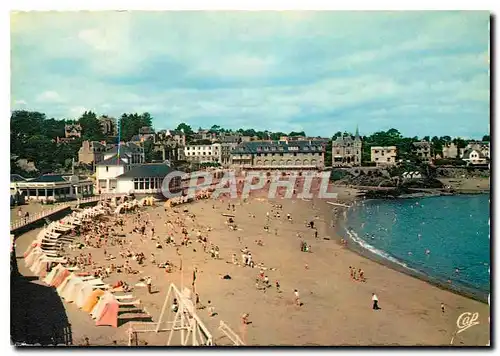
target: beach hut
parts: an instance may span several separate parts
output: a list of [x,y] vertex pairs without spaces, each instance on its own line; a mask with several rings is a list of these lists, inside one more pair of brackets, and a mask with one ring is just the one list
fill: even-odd
[[75,296],[73,300],[78,307],[82,308],[88,298],[92,293],[94,289],[99,288],[104,288],[109,287],[99,278],[88,280],[81,284],[76,287],[74,292]]
[[28,255],[24,260],[25,262],[25,266],[29,268],[30,268],[37,259],[43,254],[40,248],[41,247],[36,246]]
[[92,318],[95,319],[99,316],[100,316],[105,306],[107,300],[109,299],[113,299],[113,295],[109,292],[105,292],[99,299],[98,301],[90,313]]
[[118,314],[119,306],[117,300],[113,296],[110,298],[106,298],[103,303],[103,306],[99,313],[96,316],[96,326],[107,325],[117,328],[118,326]]
[[79,308],[83,308],[88,298],[92,295],[93,291],[93,286],[89,283],[87,282],[82,285],[76,293],[76,297],[74,301],[74,302]]
[[99,300],[105,293],[105,292],[99,289],[97,289],[92,292],[90,296],[86,299],[82,308],[82,310],[87,311],[85,312],[91,313],[94,308],[97,304]]
[[73,277],[67,284],[60,294],[64,299],[67,302],[73,302],[77,295],[78,290],[83,286],[84,281],[79,277]]
[[64,268],[64,270],[63,270],[59,273],[57,275],[52,282],[51,286],[58,288],[70,275],[71,274],[68,270]]
[[70,273],[66,278],[65,277],[57,287],[56,285],[56,290],[59,295],[59,296],[63,297],[63,292],[66,288],[69,282],[74,278],[75,278],[75,274],[74,273]]
[[60,264],[58,264],[48,273],[44,280],[44,281],[47,285],[51,285],[51,284],[58,273],[60,273],[65,268]]

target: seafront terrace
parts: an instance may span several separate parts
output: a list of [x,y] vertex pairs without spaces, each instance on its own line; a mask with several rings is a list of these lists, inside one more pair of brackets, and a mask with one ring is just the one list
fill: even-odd
[[21,218],[13,222],[11,222],[10,229],[11,232],[48,217],[69,208],[76,207],[82,204],[97,202],[113,198],[114,197],[119,198],[127,194],[116,194],[111,193],[107,194],[103,194],[96,196],[78,199],[72,202],[64,203],[57,204],[49,208],[39,212],[33,214],[26,218]]

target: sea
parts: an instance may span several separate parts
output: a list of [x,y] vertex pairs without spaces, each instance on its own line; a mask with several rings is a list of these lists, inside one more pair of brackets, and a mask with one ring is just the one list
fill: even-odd
[[350,239],[352,245],[378,260],[387,261],[395,267],[436,284],[487,302],[490,291],[490,194],[478,194],[476,195],[462,195],[396,199],[392,200],[374,200],[358,201],[355,206],[349,209],[341,233]]

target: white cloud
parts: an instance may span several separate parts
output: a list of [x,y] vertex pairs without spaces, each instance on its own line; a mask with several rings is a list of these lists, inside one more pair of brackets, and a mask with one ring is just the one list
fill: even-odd
[[55,91],[51,90],[47,90],[49,91],[45,91],[38,95],[36,99],[39,102],[54,102],[52,103],[62,102],[63,100],[61,96]]
[[[192,121],[196,127],[207,122],[234,127],[243,125],[292,131],[310,125],[316,133],[329,134],[364,121],[373,127],[381,120],[392,126],[404,125],[414,131],[429,129],[408,118],[423,115],[438,118],[452,130],[457,126],[451,121],[464,117],[459,125],[474,128],[469,116],[475,115],[475,121],[487,125],[489,105],[489,87],[487,70],[488,14],[450,13],[331,13],[319,12],[233,13],[109,13],[24,14],[14,21],[12,33],[13,55],[12,64],[13,96],[37,105],[33,108],[55,117],[78,116],[88,108],[113,115],[137,110],[152,112],[157,126],[166,127],[181,121]],[[52,71],[45,71],[41,66],[53,63]],[[33,88],[52,88],[41,94]],[[26,55],[25,51],[33,51],[37,56]],[[23,85],[29,77],[32,86]]]
[[86,111],[90,111],[90,110],[82,106],[77,106],[69,108],[68,115],[68,117],[73,118],[78,118]]

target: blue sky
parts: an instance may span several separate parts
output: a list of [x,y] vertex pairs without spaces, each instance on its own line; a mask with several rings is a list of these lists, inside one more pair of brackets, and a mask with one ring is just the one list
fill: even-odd
[[407,136],[444,135],[478,138],[489,132],[489,14],[485,12],[454,12],[145,12],[19,13],[11,16],[11,109],[39,110],[54,118],[76,118],[85,110],[117,116],[124,112],[151,112],[155,129],[173,128],[183,121],[195,128],[217,125],[227,128],[252,128],[284,132],[304,130],[311,135],[331,136],[337,131],[354,131],[357,124],[362,135],[395,127]]

